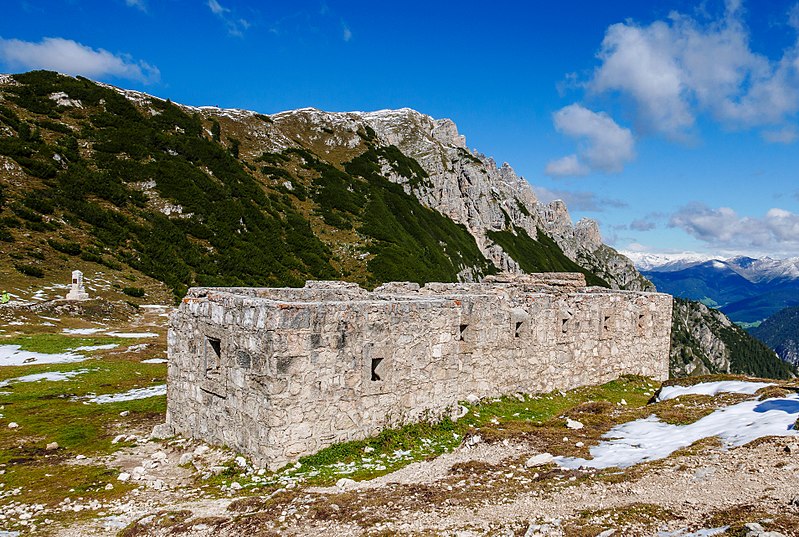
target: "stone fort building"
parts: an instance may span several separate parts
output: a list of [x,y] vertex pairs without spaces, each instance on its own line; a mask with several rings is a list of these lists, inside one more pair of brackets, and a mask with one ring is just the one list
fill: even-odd
[[469,284],[430,283],[421,288],[412,283],[388,283],[370,293],[354,284],[327,281],[307,282],[305,288],[192,288],[171,318],[168,339],[169,356],[167,424],[173,432],[230,447],[250,456],[257,464],[275,468],[334,443],[371,436],[383,428],[457,410],[457,401],[519,392],[534,393],[607,382],[627,373],[667,379],[672,307],[670,295],[586,287],[582,274],[555,273],[518,276],[504,275]]

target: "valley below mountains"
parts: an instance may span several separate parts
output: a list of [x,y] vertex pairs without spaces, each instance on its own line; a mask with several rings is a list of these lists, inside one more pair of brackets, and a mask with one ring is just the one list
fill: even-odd
[[700,301],[708,306],[720,309],[733,321],[748,324],[760,322],[783,308],[799,305],[799,258],[785,259],[738,257],[727,259],[704,259],[693,256],[660,259],[644,256],[633,257],[642,274],[655,284],[660,291],[669,293],[677,297]]

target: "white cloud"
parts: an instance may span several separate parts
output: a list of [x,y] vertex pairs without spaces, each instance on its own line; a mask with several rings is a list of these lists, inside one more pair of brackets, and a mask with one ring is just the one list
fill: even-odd
[[[781,58],[774,60],[753,51],[749,43],[749,33],[741,18],[741,2],[727,2],[727,9],[722,17],[703,24],[688,16],[672,13],[666,21],[657,21],[645,27],[629,21],[612,25],[607,30],[598,55],[601,63],[586,86],[593,94],[616,92],[634,101],[638,128],[678,138],[682,137],[694,126],[698,113],[706,112],[727,126],[741,128],[783,124],[799,110],[799,42],[786,49]],[[799,20],[799,13],[792,11],[786,20]]]
[[144,12],[148,11],[147,10],[147,5],[145,0],[125,0],[126,5],[129,7],[134,7]]
[[207,0],[207,5],[211,12],[223,22],[229,34],[238,37],[243,37],[245,31],[250,28],[251,23],[245,19],[236,16],[231,9],[223,6],[216,0]]
[[627,207],[626,203],[620,200],[600,197],[596,193],[588,191],[573,191],[557,189],[550,189],[538,186],[532,186],[533,189],[539,201],[543,203],[548,203],[555,200],[562,200],[570,210],[590,212],[602,212],[607,209]]
[[669,226],[682,229],[691,235],[713,247],[727,250],[732,249],[766,251],[778,254],[796,255],[799,251],[799,214],[778,208],[772,208],[761,218],[756,218],[738,215],[733,209],[724,207],[714,209],[698,202],[684,207],[671,216]]
[[352,38],[352,32],[348,26],[344,25],[343,28],[343,32],[342,37],[345,42],[349,42]]
[[226,13],[230,12],[230,10],[221,6],[217,0],[208,0],[207,3],[208,6],[215,15],[222,15]]
[[799,136],[795,127],[791,126],[787,126],[783,128],[774,130],[766,130],[761,133],[764,140],[771,143],[776,143],[789,144],[794,142]]
[[556,177],[581,176],[589,174],[591,170],[585,165],[579,162],[576,154],[572,154],[549,162],[545,169],[545,174]]
[[594,112],[578,104],[573,104],[563,108],[554,114],[553,121],[557,131],[578,140],[578,151],[576,155],[570,155],[551,162],[547,165],[546,173],[553,176],[569,176],[584,175],[592,171],[599,171],[607,173],[621,172],[625,164],[634,158],[634,139],[630,130],[620,126],[604,112]]
[[589,85],[590,90],[598,93],[611,90],[617,90],[631,95],[646,119],[667,131],[678,130],[691,125],[693,119],[681,97],[683,90],[680,69],[667,49],[672,38],[666,24],[659,22],[649,26],[648,31],[622,23],[613,25],[607,30],[599,56],[603,65],[598,69]]
[[160,73],[157,68],[143,61],[136,61],[126,54],[114,54],[103,49],[94,49],[71,40],[60,38],[45,38],[40,42],[29,42],[16,39],[0,39],[0,62],[9,70],[47,69],[74,75],[81,75],[93,78],[111,77],[139,81],[145,83],[157,82],[160,78]]

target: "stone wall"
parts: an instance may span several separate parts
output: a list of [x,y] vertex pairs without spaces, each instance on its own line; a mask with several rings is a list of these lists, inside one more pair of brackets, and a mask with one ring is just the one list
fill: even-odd
[[385,427],[446,413],[471,394],[483,397],[517,392],[540,392],[606,382],[626,373],[667,379],[672,300],[670,295],[586,288],[583,275],[557,274],[492,278],[480,284],[429,284],[389,283],[369,293],[356,285],[337,282],[310,282],[300,289],[192,288],[170,320],[167,422],[174,432],[228,446],[249,455],[256,463],[274,468],[337,442],[368,437]]

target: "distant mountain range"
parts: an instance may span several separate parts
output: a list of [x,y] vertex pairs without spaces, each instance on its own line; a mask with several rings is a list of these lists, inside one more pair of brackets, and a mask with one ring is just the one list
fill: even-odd
[[658,290],[669,293],[677,297],[697,300],[709,306],[720,309],[734,321],[741,323],[756,323],[787,307],[799,306],[799,258],[782,259],[756,258],[741,256],[726,259],[714,258],[697,254],[660,255],[627,253],[645,277],[655,284]]

